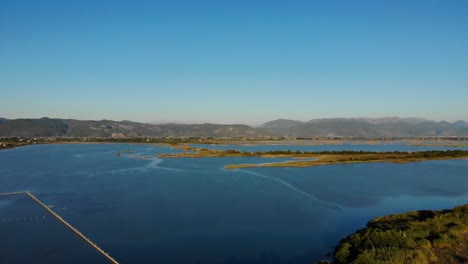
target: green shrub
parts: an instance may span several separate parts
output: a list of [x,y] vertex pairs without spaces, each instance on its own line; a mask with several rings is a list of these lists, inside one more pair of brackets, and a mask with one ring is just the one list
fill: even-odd
[[418,211],[376,218],[368,223],[366,228],[358,231],[342,240],[336,248],[334,255],[336,263],[341,264],[347,263],[358,264],[390,264],[397,263],[420,264],[428,264],[437,261],[437,257],[431,249],[444,247],[449,248],[455,246],[458,239],[463,238],[468,232],[468,204],[463,206],[457,207],[452,210],[434,211]]

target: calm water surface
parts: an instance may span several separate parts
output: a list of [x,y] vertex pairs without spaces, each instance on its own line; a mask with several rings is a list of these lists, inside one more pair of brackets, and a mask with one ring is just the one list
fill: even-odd
[[[125,144],[109,144],[29,146],[0,152],[0,192],[28,190],[46,203],[56,206],[54,210],[122,263],[309,263],[326,258],[323,253],[330,252],[340,238],[364,226],[368,220],[381,215],[419,209],[440,209],[468,203],[468,160],[431,161],[407,164],[378,163],[324,166],[305,168],[259,168],[235,170],[225,170],[224,165],[236,163],[270,163],[273,159],[249,158],[157,159],[155,154],[177,152],[171,148]],[[14,238],[11,243],[21,243],[25,234],[35,233],[32,239],[41,241],[41,233],[48,232],[48,244],[43,247],[55,257],[50,262],[61,263],[73,254],[68,248],[84,251],[87,263],[102,263],[102,259],[88,251],[87,247],[50,219],[37,223],[0,223],[0,235]],[[39,216],[45,214],[32,204],[25,201],[1,198],[0,203],[0,216],[31,214]],[[22,256],[21,260],[36,262],[42,251],[35,249],[34,243],[27,243],[25,247],[11,246],[5,251],[6,246],[0,243],[1,253],[10,257]],[[130,155],[114,156],[116,152],[122,153],[127,149],[136,150]],[[395,150],[408,151],[406,146],[394,145]],[[13,236],[21,225],[28,228]],[[152,156],[146,159],[135,158],[131,155]],[[41,229],[39,225],[52,225],[56,227]],[[30,252],[29,260],[24,255],[25,251]],[[261,147],[274,150],[277,146]]]

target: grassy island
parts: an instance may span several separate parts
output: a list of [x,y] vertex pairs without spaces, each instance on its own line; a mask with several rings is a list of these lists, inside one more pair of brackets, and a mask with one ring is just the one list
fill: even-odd
[[335,264],[341,264],[349,263],[356,264],[383,264],[406,263],[410,264],[449,263],[468,263],[468,204],[450,210],[434,211],[417,211],[377,218],[369,222],[366,227],[340,241],[334,252]]
[[436,160],[455,159],[468,158],[468,151],[456,150],[450,151],[432,151],[410,152],[375,152],[353,151],[322,152],[301,154],[297,155],[291,155],[291,157],[296,159],[315,158],[314,160],[296,160],[284,162],[256,164],[242,164],[226,165],[227,169],[245,168],[254,167],[306,167],[322,165],[345,164],[360,163],[381,162],[404,163],[415,162],[429,160]]
[[290,161],[256,164],[234,164],[225,166],[225,168],[230,169],[257,167],[305,167],[323,165],[361,163],[380,162],[404,163],[431,160],[458,159],[464,158],[468,158],[468,151],[462,150],[433,151],[405,152],[396,151],[392,152],[345,151],[329,151],[315,152],[285,151],[250,152],[234,150],[219,150],[201,149],[186,147],[187,152],[172,154],[162,154],[158,157],[167,158],[176,158],[181,157],[192,158],[215,157],[253,157],[276,158],[290,158],[295,159]]

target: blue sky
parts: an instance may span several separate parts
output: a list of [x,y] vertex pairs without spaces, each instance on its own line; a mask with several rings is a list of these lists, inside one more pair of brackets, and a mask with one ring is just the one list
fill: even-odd
[[234,123],[257,124],[277,118],[305,120],[330,117],[355,117],[412,116],[438,120],[468,119],[468,1],[395,0],[349,1],[273,1],[238,0],[190,1],[99,1],[0,0],[0,116],[10,118],[50,116],[62,118],[130,120],[147,122],[160,121]]

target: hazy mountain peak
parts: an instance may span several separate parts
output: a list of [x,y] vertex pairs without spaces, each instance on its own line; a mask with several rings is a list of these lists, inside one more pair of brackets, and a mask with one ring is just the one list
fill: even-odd
[[458,120],[453,123],[453,124],[458,127],[468,127],[468,122],[462,120]]
[[298,125],[303,124],[303,121],[284,119],[277,119],[272,121],[267,122],[260,126],[260,127],[264,128],[277,129],[285,129]]
[[459,136],[468,136],[468,124],[466,127],[464,121],[458,122],[457,125],[446,122],[436,122],[421,118],[410,117],[410,118],[391,117],[375,118],[336,118],[314,119],[304,123],[286,129],[272,129],[276,132],[298,137],[330,137],[334,136],[351,137],[420,137]]
[[394,117],[385,117],[381,118],[358,118],[361,120],[374,124],[389,124],[402,123],[417,124],[427,122],[432,122],[430,121],[422,118],[410,117],[406,118]]
[[448,125],[452,124],[444,120],[443,120],[439,122],[438,123],[438,124],[443,125]]

